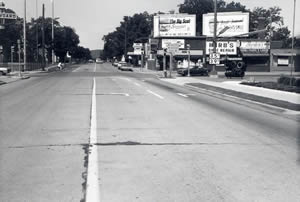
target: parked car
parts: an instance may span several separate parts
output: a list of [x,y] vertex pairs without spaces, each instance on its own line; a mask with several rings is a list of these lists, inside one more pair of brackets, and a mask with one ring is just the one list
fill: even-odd
[[[208,76],[208,72],[209,72],[207,68],[206,67],[202,67],[194,66],[195,67],[191,67],[190,70],[190,75],[193,76]],[[189,75],[188,74],[188,69],[186,68],[181,68],[177,70],[177,73],[183,76]]]
[[119,62],[117,61],[115,61],[111,64],[116,67],[117,67]]
[[126,66],[128,64],[126,62],[122,61],[120,61],[117,66],[119,70],[120,69],[121,69],[122,66]]
[[9,67],[0,67],[0,75],[6,75],[11,72],[11,68]]
[[94,63],[94,60],[91,59],[87,61],[90,63]]
[[122,65],[120,68],[121,71],[129,71],[133,72],[133,71],[132,67],[127,64],[126,65]]

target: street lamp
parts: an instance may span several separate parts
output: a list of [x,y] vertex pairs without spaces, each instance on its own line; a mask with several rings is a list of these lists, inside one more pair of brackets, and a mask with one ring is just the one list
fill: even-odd
[[185,45],[187,46],[188,52],[188,75],[186,76],[190,77],[190,44]]

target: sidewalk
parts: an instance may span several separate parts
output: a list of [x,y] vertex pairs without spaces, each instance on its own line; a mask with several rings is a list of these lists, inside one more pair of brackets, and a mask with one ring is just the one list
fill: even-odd
[[25,79],[29,79],[31,75],[42,73],[46,73],[56,71],[57,67],[57,65],[53,65],[45,68],[45,71],[39,70],[29,71],[21,72],[21,76],[20,76],[18,71],[11,72],[9,75],[5,76],[0,76],[0,85],[1,85],[14,82],[20,80]]
[[275,100],[279,100],[289,102],[295,104],[299,104],[300,106],[300,95],[296,93],[286,92],[277,90],[269,89],[258,87],[244,85],[240,84],[242,82],[240,81],[217,81],[220,79],[216,78],[216,79],[201,77],[178,77],[174,79],[162,79],[167,82],[179,85],[191,85],[196,86],[198,85],[193,85],[198,83],[206,85],[224,89],[240,92],[254,95],[262,97],[270,98]]

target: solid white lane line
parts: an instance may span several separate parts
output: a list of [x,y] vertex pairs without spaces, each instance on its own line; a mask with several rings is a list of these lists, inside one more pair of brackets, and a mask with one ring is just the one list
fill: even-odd
[[163,99],[165,98],[160,95],[150,90],[148,90],[146,91],[161,99]]
[[181,93],[177,93],[177,95],[187,98],[188,98],[188,95],[183,94]]
[[96,81],[94,77],[93,89],[92,98],[91,120],[90,132],[90,136],[88,162],[87,177],[86,198],[86,202],[96,202],[100,201],[100,196],[99,185],[98,178],[99,180],[98,167],[98,153],[97,146],[93,145],[97,143],[97,124],[96,103]]

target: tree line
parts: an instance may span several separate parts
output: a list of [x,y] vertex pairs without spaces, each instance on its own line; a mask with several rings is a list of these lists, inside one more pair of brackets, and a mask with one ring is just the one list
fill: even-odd
[[[120,58],[127,52],[132,50],[132,46],[135,41],[137,42],[149,37],[153,31],[153,16],[164,13],[160,12],[152,14],[146,12],[138,14],[134,14],[133,16],[125,16],[118,27],[114,31],[109,33],[102,38],[104,42],[103,58],[114,58],[112,57]],[[270,38],[274,41],[282,41],[283,45],[283,48],[290,48],[292,42],[290,30],[284,25],[283,18],[281,15],[281,8],[275,6],[267,9],[261,7],[257,7],[252,10],[246,8],[246,6],[234,1],[227,3],[223,0],[218,0],[217,5],[217,12],[233,12],[235,11],[250,12],[250,23],[249,28],[250,32],[259,30],[262,27],[268,29],[265,33],[265,38]],[[197,35],[202,35],[202,19],[203,14],[214,12],[214,0],[185,0],[184,3],[178,5],[179,13],[196,14],[196,29]],[[300,47],[300,39],[295,40],[295,47]],[[257,35],[252,35],[251,38],[257,38]],[[263,25],[259,25],[262,21]]]
[[[80,41],[79,37],[76,33],[75,29],[71,27],[67,26],[62,26],[57,19],[54,20],[54,44],[52,41],[52,18],[44,18],[40,17],[37,19],[32,19],[26,23],[26,46],[27,54],[26,58],[28,62],[37,62],[42,63],[43,57],[42,48],[43,44],[42,42],[44,36],[45,57],[47,62],[52,62],[52,57],[51,53],[53,48],[56,56],[58,56],[60,61],[64,62],[67,52],[76,60],[87,60],[91,58],[90,50],[79,45]],[[11,48],[13,45],[14,49],[13,60],[17,61],[18,57],[17,54],[18,48],[17,44],[17,40],[21,40],[21,47],[23,51],[23,25],[24,19],[20,18],[15,19],[17,20],[7,19],[3,25],[6,29],[0,30],[0,45],[3,45],[4,62],[8,62],[11,61]],[[10,9],[6,9],[6,13],[16,13]],[[23,61],[23,54],[21,54],[22,59]]]

